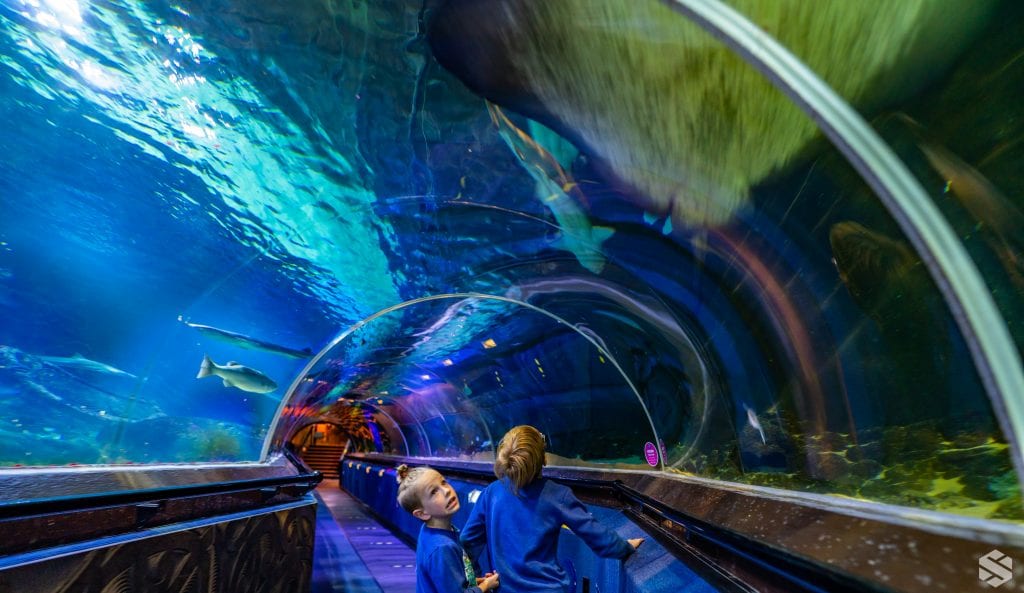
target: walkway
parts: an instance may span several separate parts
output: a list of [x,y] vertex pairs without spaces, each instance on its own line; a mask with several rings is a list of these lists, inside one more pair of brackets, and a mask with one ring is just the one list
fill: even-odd
[[318,504],[314,559],[312,593],[413,593],[415,589],[415,552],[369,515],[361,504],[339,488],[337,480],[324,480],[316,490]]

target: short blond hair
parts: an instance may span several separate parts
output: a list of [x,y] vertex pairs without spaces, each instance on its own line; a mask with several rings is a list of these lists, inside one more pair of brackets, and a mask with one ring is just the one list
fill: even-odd
[[540,431],[530,425],[519,425],[509,430],[503,437],[499,443],[494,468],[495,475],[499,478],[508,477],[511,483],[513,492],[517,494],[519,489],[523,488],[541,476],[542,469],[545,464],[545,438]]
[[412,513],[416,510],[422,508],[422,501],[418,484],[431,468],[427,466],[423,466],[412,468],[404,463],[396,468],[398,485],[397,498],[399,505],[408,512]]

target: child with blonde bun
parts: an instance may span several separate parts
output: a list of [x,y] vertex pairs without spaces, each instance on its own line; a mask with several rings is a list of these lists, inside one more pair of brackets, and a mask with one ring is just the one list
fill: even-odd
[[485,548],[496,571],[502,575],[502,589],[510,593],[533,592],[563,593],[572,590],[569,577],[556,560],[557,543],[560,527],[565,524],[599,556],[625,559],[645,540],[641,538],[626,540],[598,522],[567,487],[542,477],[546,443],[543,434],[532,426],[520,425],[509,430],[499,443],[494,468],[498,481],[491,483],[481,494],[462,532],[461,543],[470,557],[475,563]]
[[439,472],[429,467],[410,468],[404,464],[397,467],[398,490],[397,499],[401,507],[424,523],[418,537],[416,549],[416,593],[485,593],[500,586],[498,573],[490,573],[482,578],[476,578],[472,566],[458,539],[458,533],[452,524],[452,516],[461,508],[457,493]]

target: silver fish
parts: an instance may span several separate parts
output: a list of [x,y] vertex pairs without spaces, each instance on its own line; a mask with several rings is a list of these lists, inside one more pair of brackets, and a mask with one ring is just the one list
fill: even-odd
[[756,414],[752,408],[744,404],[749,425],[756,430],[759,434],[763,444],[766,444],[766,437],[762,426],[759,421]]
[[263,373],[235,362],[231,361],[223,365],[218,365],[211,360],[208,355],[205,355],[196,378],[198,379],[210,376],[216,376],[222,378],[225,387],[235,387],[241,390],[254,393],[267,393],[277,389],[277,384]]

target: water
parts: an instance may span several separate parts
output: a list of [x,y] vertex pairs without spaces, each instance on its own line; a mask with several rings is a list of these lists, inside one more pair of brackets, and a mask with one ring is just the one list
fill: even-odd
[[[3,118],[6,123],[0,143],[5,158],[0,170],[4,217],[0,226],[3,278],[0,300],[10,320],[0,331],[0,342],[24,357],[81,355],[127,370],[140,378],[117,386],[117,394],[149,411],[147,420],[206,417],[240,440],[228,457],[255,458],[275,405],[211,382],[192,382],[204,352],[223,364],[234,356],[272,376],[285,387],[302,362],[258,352],[243,352],[206,338],[177,321],[179,317],[253,335],[268,341],[318,348],[345,322],[360,318],[397,299],[369,204],[371,193],[341,176],[351,167],[284,114],[269,94],[246,80],[267,71],[234,62],[236,55],[215,55],[187,30],[131,3],[105,5],[70,2],[7,2],[3,4]],[[5,447],[5,460],[34,463],[181,460],[181,453],[149,453],[145,442],[110,443],[113,452],[88,454],[75,449],[117,421],[68,417],[62,438],[74,453],[27,457],[26,447]],[[95,399],[69,382],[48,385],[71,408]],[[22,377],[26,372],[13,364],[5,369]],[[18,409],[35,403],[8,401]]]
[[[260,347],[263,342],[316,353],[341,331],[382,309],[419,296],[473,291],[522,300],[559,316],[564,324],[512,305],[441,302],[373,320],[326,356],[289,403],[280,431],[323,416],[346,428],[363,448],[487,458],[504,429],[521,422],[541,424],[563,462],[644,467],[644,445],[660,440],[667,471],[1011,520],[1024,516],[1009,446],[958,328],[923,263],[879,201],[836,153],[819,140],[793,149],[767,118],[722,134],[759,133],[739,139],[771,158],[737,188],[708,187],[742,196],[707,212],[730,221],[702,228],[689,216],[701,201],[690,194],[678,211],[616,177],[674,183],[678,163],[717,169],[706,179],[720,179],[745,159],[714,142],[632,136],[637,115],[647,135],[676,129],[663,123],[677,103],[661,99],[630,105],[643,85],[618,71],[594,74],[587,51],[530,81],[551,97],[611,74],[621,83],[598,85],[629,108],[594,137],[584,114],[566,113],[582,151],[518,113],[516,100],[491,108],[431,58],[420,2],[334,4],[0,0],[0,210],[0,466],[257,460],[269,433],[285,392],[308,361]],[[1011,32],[962,40],[964,53],[930,79],[878,90],[864,114],[921,179],[980,267],[1020,344],[1019,226],[993,223],[950,176],[974,170],[997,189],[1003,212],[1018,213],[1017,130],[1018,37]],[[196,375],[204,355],[257,369],[279,384],[270,394],[248,393]],[[1005,121],[992,123],[982,108],[959,108],[964,89],[990,87]],[[185,323],[217,327],[252,339],[218,338]],[[942,146],[961,160],[935,161],[920,146]],[[813,134],[813,124],[791,109],[799,139]],[[594,28],[572,29],[583,49]],[[774,91],[764,93],[764,105],[788,104]],[[622,144],[606,143],[611,132],[624,134]]]

